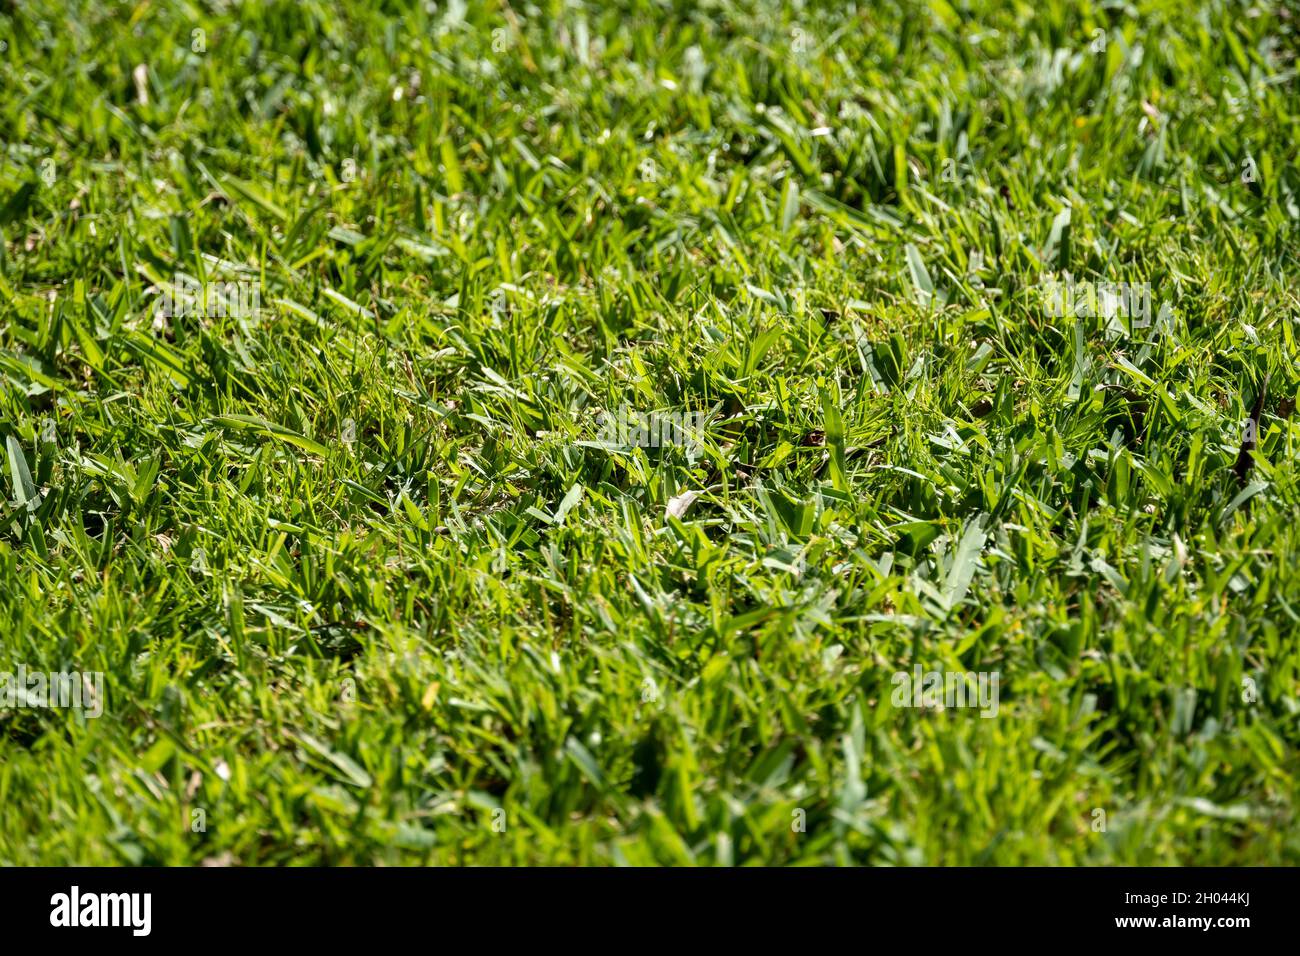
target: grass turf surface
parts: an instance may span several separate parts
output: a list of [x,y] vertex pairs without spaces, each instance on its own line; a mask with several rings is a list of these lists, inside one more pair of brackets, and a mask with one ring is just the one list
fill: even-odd
[[[1279,3],[740,3],[86,3],[0,4],[0,491],[0,670],[103,672],[104,714],[16,706],[0,711],[0,863],[936,863],[1297,863],[1300,499],[1296,466],[1298,16]],[[917,668],[1000,675],[999,713],[893,705],[893,674]],[[1044,308],[1046,282],[1064,277],[1148,284],[1160,315],[1150,323]],[[708,413],[696,447],[602,438],[599,412]],[[159,300],[189,278],[256,289],[258,309],[158,313]],[[1267,379],[1252,469],[1236,468],[1244,427]]]

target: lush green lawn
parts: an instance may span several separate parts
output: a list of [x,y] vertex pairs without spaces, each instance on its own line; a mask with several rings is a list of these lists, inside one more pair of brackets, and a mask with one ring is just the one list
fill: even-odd
[[[1300,490],[1297,460],[1300,16],[1284,2],[755,3],[751,2],[80,2],[0,3],[0,670],[103,672],[102,714],[18,704],[0,711],[0,863],[1049,863],[1300,863]],[[894,674],[918,669],[998,679],[997,710],[898,706]],[[1052,281],[1146,284],[1151,318],[1052,308]],[[676,426],[651,437],[609,427],[619,411]],[[1265,378],[1254,458],[1238,455]],[[198,306],[161,310],[199,284]]]

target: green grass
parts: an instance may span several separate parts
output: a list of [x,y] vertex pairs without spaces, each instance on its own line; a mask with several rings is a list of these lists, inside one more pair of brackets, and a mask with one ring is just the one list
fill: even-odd
[[[0,4],[0,670],[104,672],[104,715],[26,707],[0,710],[0,863],[1256,864],[1300,862],[1300,515],[1297,342],[1300,230],[1300,16],[1285,2],[741,2],[340,3],[338,1]],[[893,674],[915,668],[999,674],[999,714],[893,706]],[[1067,272],[1077,280],[1148,283],[1159,321],[1049,314],[1043,288]],[[599,412],[708,413],[698,450],[602,442]],[[154,314],[182,276],[257,289],[257,314]],[[1236,469],[1243,428],[1267,378],[1252,469]]]

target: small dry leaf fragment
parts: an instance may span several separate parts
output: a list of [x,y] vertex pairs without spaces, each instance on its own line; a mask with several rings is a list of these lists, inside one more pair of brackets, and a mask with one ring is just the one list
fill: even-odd
[[138,104],[146,107],[149,103],[148,88],[148,69],[146,64],[141,63],[135,67],[132,73],[137,95]]
[[700,493],[695,491],[685,491],[669,500],[666,507],[666,514],[673,517],[681,518],[694,501],[700,496]]
[[435,681],[429,684],[422,696],[421,703],[423,709],[427,711],[431,709],[437,698],[440,687],[440,682]]

